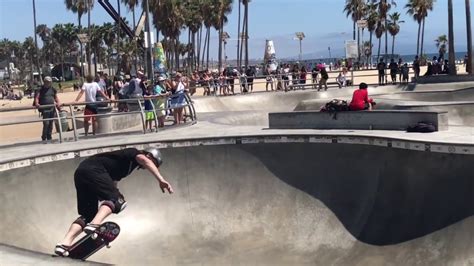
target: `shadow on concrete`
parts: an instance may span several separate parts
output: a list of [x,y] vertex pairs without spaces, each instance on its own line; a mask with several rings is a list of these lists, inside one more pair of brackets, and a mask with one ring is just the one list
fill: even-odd
[[388,245],[397,244],[430,234],[464,219],[474,214],[474,181],[472,174],[473,157],[465,155],[443,154],[389,148],[355,145],[331,144],[295,144],[289,145],[269,144],[262,146],[245,145],[241,148],[259,158],[274,175],[293,187],[297,188],[320,200],[331,209],[350,233],[360,241],[373,245]]

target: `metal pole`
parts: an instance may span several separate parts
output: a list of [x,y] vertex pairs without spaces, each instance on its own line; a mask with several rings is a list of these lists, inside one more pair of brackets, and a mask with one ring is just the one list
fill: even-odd
[[146,24],[148,35],[147,34],[148,43],[148,47],[147,51],[148,51],[147,57],[148,73],[148,79],[152,80],[153,82],[153,73],[154,75],[153,66],[153,57],[152,59],[153,51],[152,52],[153,47],[151,37],[150,15],[149,8],[149,1],[145,0],[146,8]]
[[[448,0],[448,17],[449,33],[448,40],[449,40],[451,44],[454,44],[454,24],[453,19],[454,21],[453,10],[453,4],[452,0]],[[455,50],[453,45],[450,45],[449,46],[449,71],[449,75],[456,75],[455,54]]]
[[302,59],[302,40],[300,37],[299,42],[299,47],[300,45],[299,49],[300,47],[299,56],[299,61],[303,60]]
[[[91,0],[87,0],[87,4],[88,18],[88,33],[89,39],[91,35],[90,18]],[[90,41],[88,45],[89,46],[88,53],[87,52],[88,60],[88,75],[91,75],[91,52]]]

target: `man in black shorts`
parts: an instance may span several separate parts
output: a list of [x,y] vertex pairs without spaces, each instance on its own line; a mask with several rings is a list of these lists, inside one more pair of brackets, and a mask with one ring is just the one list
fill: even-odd
[[89,234],[95,231],[104,220],[112,213],[119,213],[125,208],[127,203],[117,187],[117,183],[123,178],[131,174],[134,169],[138,168],[142,168],[146,169],[156,178],[163,193],[167,190],[170,194],[174,192],[171,186],[160,173],[159,167],[162,163],[162,159],[160,151],[156,148],[151,147],[144,150],[138,150],[134,148],[129,148],[122,150],[98,154],[83,161],[76,170],[74,175],[74,179],[77,195],[77,202],[78,212],[80,216],[73,222],[63,240],[57,244],[54,250],[55,254],[62,256],[68,251],[77,236],[83,231]]

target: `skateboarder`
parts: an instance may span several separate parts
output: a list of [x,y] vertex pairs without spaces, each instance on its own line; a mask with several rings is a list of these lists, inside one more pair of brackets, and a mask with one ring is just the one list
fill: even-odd
[[104,220],[107,217],[112,213],[119,213],[125,208],[127,203],[117,187],[117,183],[123,178],[131,174],[134,169],[139,168],[147,169],[157,180],[163,193],[167,190],[170,194],[174,192],[171,186],[160,173],[159,167],[162,163],[162,157],[160,151],[156,148],[152,147],[144,150],[138,150],[134,148],[129,148],[122,150],[98,154],[83,161],[76,170],[74,175],[74,179],[77,195],[77,202],[79,217],[73,222],[63,240],[57,244],[54,250],[55,254],[62,256],[70,247],[77,236],[83,231],[88,234],[94,232]]

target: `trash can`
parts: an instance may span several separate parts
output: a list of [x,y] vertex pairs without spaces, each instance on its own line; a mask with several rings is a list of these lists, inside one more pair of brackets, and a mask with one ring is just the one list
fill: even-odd
[[97,112],[98,114],[102,114],[111,112],[113,108],[113,107],[108,105],[110,104],[106,102],[105,103],[106,99],[100,95],[98,95],[97,97],[96,95],[96,100]]
[[59,125],[60,127],[61,125],[62,132],[66,132],[69,131],[69,125],[67,117],[68,112],[64,110],[60,110],[62,111],[59,111],[60,123],[56,119],[55,122],[56,132],[59,133],[60,131]]

